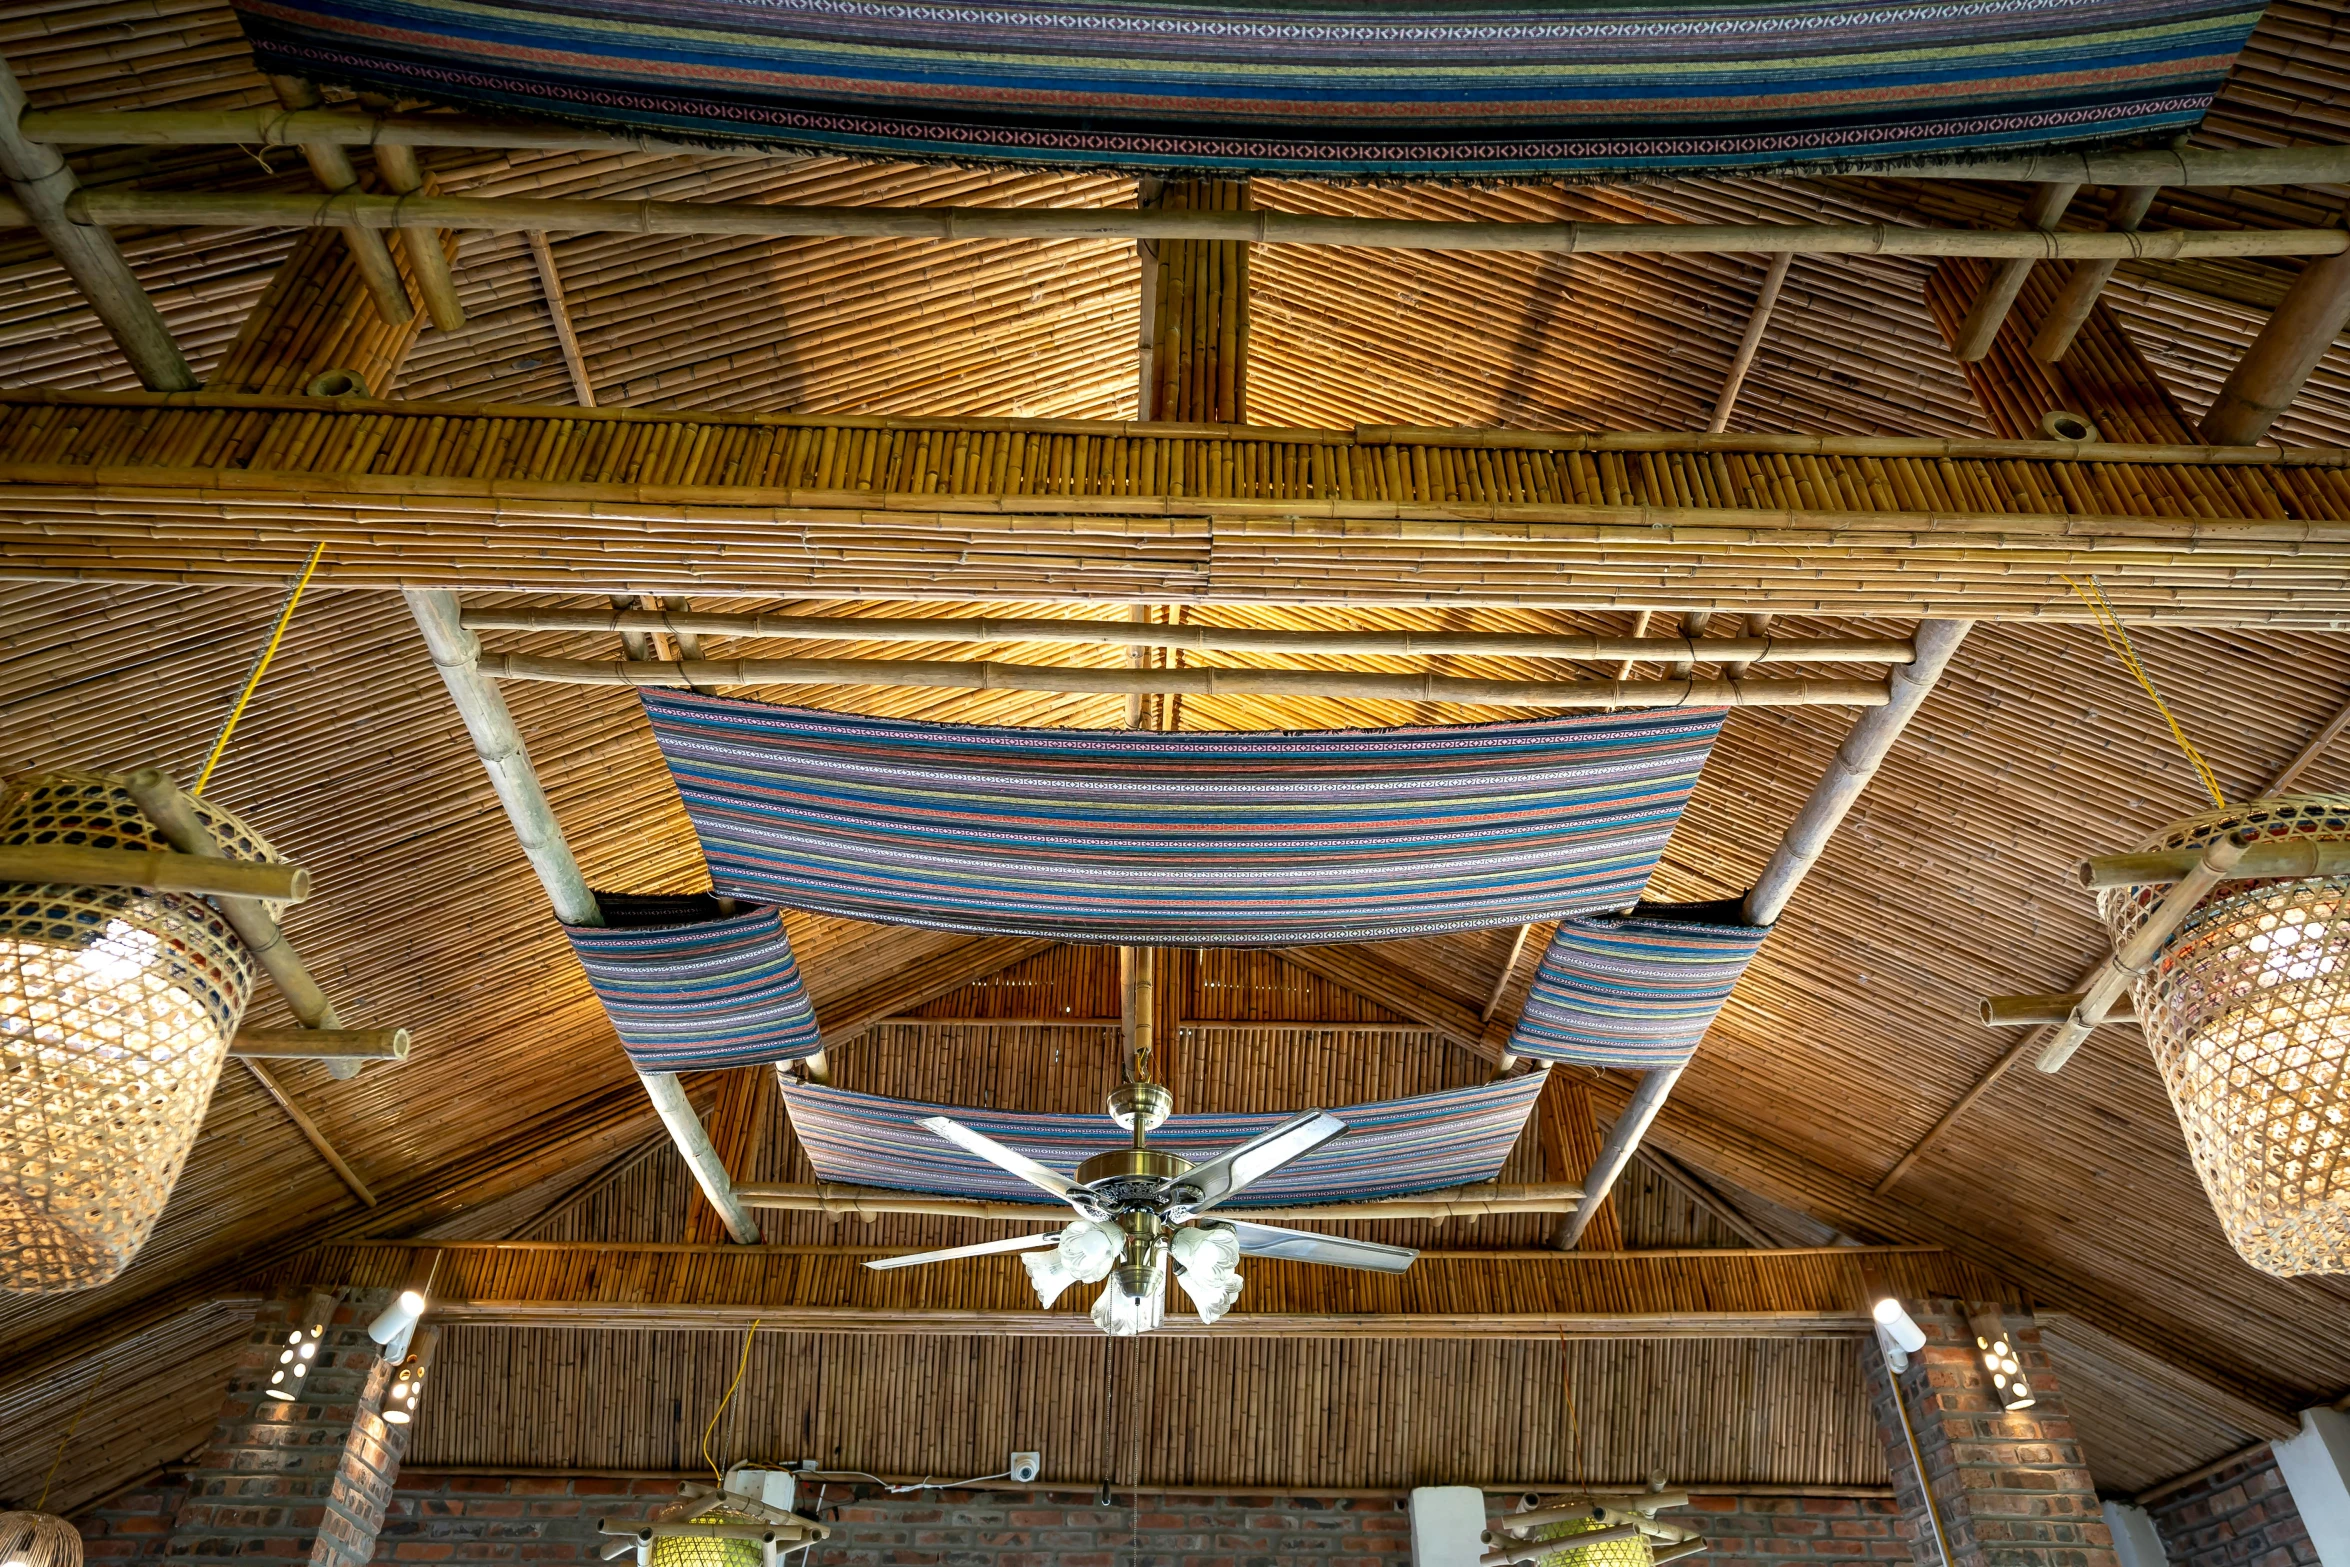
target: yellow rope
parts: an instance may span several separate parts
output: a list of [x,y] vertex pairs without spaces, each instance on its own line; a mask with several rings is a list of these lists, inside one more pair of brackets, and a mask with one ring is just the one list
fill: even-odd
[[33,1511],[38,1512],[43,1510],[56,1473],[75,1433],[104,1378],[103,1368],[89,1386],[84,1398],[59,1445],[57,1452],[45,1477],[42,1489]]
[[271,635],[230,713],[190,793],[200,797],[229,742],[236,725],[267,670],[326,546],[322,540],[315,548],[289,596]]
[[747,1369],[748,1356],[762,1319],[756,1319],[746,1334],[742,1355],[732,1382],[706,1428],[701,1447],[702,1456],[722,1488],[724,1483],[724,1475],[710,1454],[710,1442],[715,1428],[738,1388]]
[[2128,632],[2092,575],[2085,586],[2069,577],[2061,578],[2090,609],[2098,630],[2112,653],[2147,694],[2216,807],[2228,805],[2215,774],[2183,730],[2136,653]]

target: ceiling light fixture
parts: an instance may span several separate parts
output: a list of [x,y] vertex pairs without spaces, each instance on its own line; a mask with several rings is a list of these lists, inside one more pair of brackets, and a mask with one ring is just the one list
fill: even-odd
[[1897,1298],[1884,1295],[1876,1301],[1872,1309],[1875,1330],[1888,1367],[1897,1374],[1907,1369],[1910,1356],[1922,1350],[1926,1342],[1926,1334]]
[[423,1291],[409,1287],[401,1291],[370,1325],[367,1331],[370,1338],[385,1349],[385,1359],[397,1360],[405,1359],[408,1344],[429,1301]]

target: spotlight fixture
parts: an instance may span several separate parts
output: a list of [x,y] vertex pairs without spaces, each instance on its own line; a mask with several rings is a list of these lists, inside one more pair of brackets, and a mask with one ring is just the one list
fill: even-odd
[[1999,1312],[1995,1309],[1969,1312],[1969,1324],[1993,1392],[2003,1411],[2014,1412],[2033,1407],[2037,1399],[2020,1368],[2020,1364]]
[[1876,1332],[1888,1367],[1895,1373],[1906,1371],[1910,1355],[1922,1350],[1926,1342],[1926,1334],[1895,1297],[1885,1296],[1877,1300],[1872,1309]]
[[264,1396],[288,1403],[298,1397],[322,1345],[326,1322],[323,1314],[290,1329],[281,1344],[267,1385],[262,1389]]
[[405,1289],[368,1327],[368,1336],[389,1352],[395,1344],[405,1347],[405,1341],[412,1332],[427,1306],[427,1298],[419,1289]]

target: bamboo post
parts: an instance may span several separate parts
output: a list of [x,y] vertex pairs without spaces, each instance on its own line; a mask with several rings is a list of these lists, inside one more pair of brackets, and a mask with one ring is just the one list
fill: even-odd
[[2104,1021],[2133,979],[2158,957],[2163,943],[2183,924],[2203,898],[2235,870],[2257,830],[2240,829],[2205,846],[2195,867],[2178,880],[2126,941],[2100,964],[2082,988],[2080,1002],[2044,1045],[2034,1064],[2039,1071],[2050,1074],[2061,1069],[2093,1028]]
[[581,407],[592,408],[597,406],[593,385],[566,301],[559,271],[547,235],[542,231],[530,230],[525,233],[576,399]]
[[1793,260],[1792,253],[1781,253],[1772,259],[1756,297],[1707,427],[1710,433],[1725,431],[1745,379],[1751,368]]
[[1523,923],[1518,926],[1509,950],[1492,986],[1487,999],[1479,1014],[1480,1021],[1490,1021],[1509,988],[1533,927],[1530,923]]
[[[439,229],[411,226],[399,230],[403,250],[431,320],[441,332],[452,333],[463,329],[466,321]],[[425,190],[425,177],[413,148],[387,144],[374,150],[377,169],[392,192],[405,195]]]
[[67,211],[79,188],[73,172],[53,147],[24,137],[18,127],[29,104],[6,61],[0,58],[0,168],[24,213],[108,331],[143,386],[158,392],[190,392],[198,385],[170,332],[109,233],[73,221]]
[[[1139,274],[1139,299],[1137,345],[1137,420],[1147,422],[1156,418],[1157,387],[1156,366],[1161,298],[1161,261],[1157,243],[1149,239],[1135,240]],[[1137,180],[1136,207],[1141,211],[1160,206],[1165,182],[1145,175]]]
[[2223,385],[2199,427],[2204,440],[2220,445],[2248,445],[2259,441],[2296,398],[2321,359],[2350,322],[2350,256],[2334,256],[2311,262],[2301,273]]
[[[557,918],[570,925],[602,926],[602,914],[570,851],[503,698],[477,668],[478,640],[463,625],[457,596],[444,590],[408,589],[404,596],[527,858],[547,892]],[[759,1228],[734,1195],[729,1177],[674,1073],[638,1073],[650,1099],[707,1199],[725,1220],[729,1234],[738,1242],[751,1245],[759,1240]]]
[[159,850],[104,850],[65,845],[35,845],[0,849],[0,882],[61,883],[291,902],[303,901],[310,895],[310,873],[298,866],[221,859]]
[[1149,1080],[1155,1045],[1158,954],[1155,948],[1122,946],[1119,951],[1123,1017],[1122,1026],[1126,1074],[1129,1081]]
[[233,1036],[228,1053],[241,1058],[336,1060],[405,1060],[410,1053],[411,1039],[406,1029],[362,1030],[267,1029],[243,1027]]
[[[1747,613],[1743,618],[1741,630],[1743,639],[1748,641],[1761,640],[1769,647],[1768,633],[1774,617],[1769,613]],[[1744,658],[1728,660],[1722,667],[1722,677],[1734,681],[1743,679],[1755,663],[1768,661],[1767,655],[1763,658]]]
[[[2051,365],[2064,359],[2081,327],[2087,322],[2103,290],[2119,264],[2117,259],[2076,262],[2029,349],[2032,358]],[[2114,232],[2136,232],[2150,208],[2159,187],[2145,185],[2116,189],[2109,212],[2107,229]]]
[[[1985,357],[2034,264],[2034,259],[2024,257],[2003,261],[1970,308],[1952,345],[1960,361],[1977,362]],[[2053,230],[2080,187],[2078,182],[2057,181],[2040,184],[2025,210],[2022,221],[2032,230]]]
[[1685,679],[1692,674],[1695,666],[1696,642],[1705,633],[1712,619],[1711,611],[1691,610],[1683,614],[1680,628],[1682,640],[1689,645],[1683,655],[1667,662],[1662,672],[1667,679]]
[[[380,228],[405,225],[389,224],[372,227],[349,223],[339,225],[380,318],[387,324],[400,325],[412,319],[414,310]],[[301,148],[319,186],[333,196],[357,192],[359,185],[356,171],[342,147],[328,143],[305,143]],[[272,76],[271,86],[287,109],[312,109],[319,106],[319,93],[311,83],[295,77]],[[373,198],[388,202],[395,212],[402,198]]]

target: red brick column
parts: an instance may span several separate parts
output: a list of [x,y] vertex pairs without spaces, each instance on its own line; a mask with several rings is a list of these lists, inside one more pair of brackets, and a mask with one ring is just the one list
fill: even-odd
[[2217,1471],[2148,1506],[2174,1567],[2318,1567],[2318,1554],[2273,1457],[2265,1447],[2252,1456]]
[[[2054,1368],[2029,1317],[2009,1314],[2004,1323],[2037,1403],[2025,1410],[2004,1413],[1993,1394],[1959,1302],[1905,1302],[1928,1339],[1899,1381],[1950,1553],[1949,1567],[2118,1567],[2098,1497],[2082,1457]],[[1941,1567],[1916,1472],[1891,1397],[1891,1382],[1875,1341],[1865,1347],[1875,1413],[1916,1562],[1922,1567]]]
[[299,1393],[290,1403],[264,1395],[292,1331],[315,1306],[302,1297],[281,1301],[257,1315],[247,1350],[232,1381],[212,1442],[186,1471],[187,1492],[165,1552],[173,1564],[231,1564],[259,1557],[308,1560],[312,1567],[363,1567],[371,1560],[407,1440],[406,1427],[387,1425],[379,1412],[393,1373],[364,1329],[391,1296],[379,1290],[326,1306],[327,1331]]

